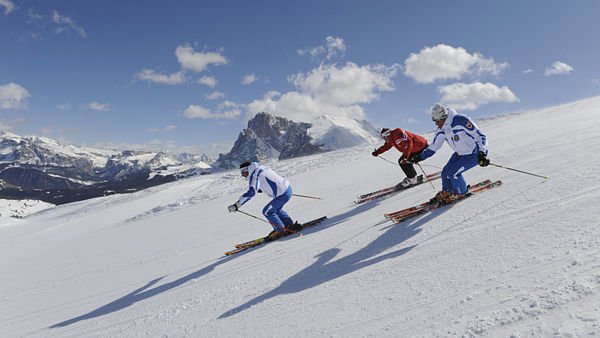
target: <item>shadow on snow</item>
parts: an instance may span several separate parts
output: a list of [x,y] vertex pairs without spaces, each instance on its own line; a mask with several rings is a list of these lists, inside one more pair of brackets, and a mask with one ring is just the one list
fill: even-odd
[[170,290],[184,284],[189,281],[200,277],[207,274],[219,265],[228,262],[232,257],[226,257],[212,264],[192,273],[171,282],[152,288],[150,288],[165,277],[162,277],[152,280],[142,287],[126,295],[92,311],[82,315],[50,326],[50,328],[58,328],[67,326],[81,321],[98,317],[122,310],[136,303]]
[[[227,318],[278,295],[295,293],[306,290],[354,272],[365,267],[379,263],[385,260],[398,257],[412,250],[416,244],[383,254],[384,251],[399,245],[419,233],[421,226],[442,213],[443,211],[429,214],[424,218],[409,221],[382,229],[383,233],[371,243],[348,256],[332,261],[342,249],[334,248],[325,251],[316,256],[317,260],[311,265],[300,271],[283,282],[276,288],[252,299],[247,302],[220,315],[219,319]],[[331,219],[342,223],[344,219],[337,216]]]
[[[388,249],[398,245],[414,236],[420,232],[420,227],[433,217],[435,217],[440,213],[435,213],[414,222],[391,226],[382,229],[383,233],[376,239],[365,247],[348,256],[332,261],[341,250],[337,248],[327,250],[316,256],[317,261],[288,279],[274,289],[222,314],[219,318],[226,318],[278,295],[299,292],[319,285],[351,273],[362,268],[378,263],[387,259],[398,257],[412,250],[417,245],[414,245],[381,255],[380,254]],[[87,313],[50,326],[50,328],[56,328],[65,327],[78,322],[106,315],[126,308],[134,304],[175,288],[209,273],[216,267],[229,261],[239,255],[222,258],[212,264],[192,273],[171,282],[151,288],[165,277],[160,277],[149,282],[145,285],[118,299]],[[376,201],[369,203],[362,204],[346,212],[328,219],[328,227],[341,223],[357,215],[378,205]]]

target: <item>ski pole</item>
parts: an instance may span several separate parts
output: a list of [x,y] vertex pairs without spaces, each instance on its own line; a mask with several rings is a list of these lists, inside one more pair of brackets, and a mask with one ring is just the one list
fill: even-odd
[[323,200],[323,198],[319,197],[310,196],[306,195],[294,194],[295,193],[291,194],[294,196],[306,198],[313,199]]
[[385,161],[394,165],[395,167],[396,165],[397,164],[393,162],[388,160],[385,158],[381,156],[376,156],[379,158]]
[[521,173],[530,175],[546,179],[549,179],[549,177],[536,174],[516,169],[503,166],[492,163],[490,163],[490,165],[505,169],[515,171]]
[[426,173],[422,167],[420,163],[416,163],[420,169],[424,176],[424,180],[425,178],[431,185],[435,193],[437,191],[434,185],[430,179],[428,178]]
[[256,219],[266,223],[268,224],[272,224],[271,223],[265,220],[260,218],[253,215],[240,210],[237,210],[237,212],[241,213],[248,216]]

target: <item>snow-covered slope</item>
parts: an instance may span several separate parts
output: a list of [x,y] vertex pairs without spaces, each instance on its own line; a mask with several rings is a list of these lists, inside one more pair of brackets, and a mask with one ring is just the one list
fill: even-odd
[[37,200],[10,200],[0,199],[0,218],[5,217],[12,217],[21,218],[26,217],[37,212],[54,207],[54,205],[52,204]]
[[[470,183],[486,178],[504,180],[502,187],[398,226],[385,221],[382,214],[427,200],[435,191],[426,184],[379,201],[356,206],[352,202],[357,194],[401,181],[400,168],[370,155],[370,147],[366,146],[278,162],[273,167],[291,180],[295,193],[323,197],[323,201],[294,197],[286,210],[303,222],[326,214],[330,220],[303,233],[232,257],[222,256],[235,243],[267,234],[269,225],[239,213],[230,215],[226,209],[245,190],[245,182],[236,171],[190,178],[127,195],[117,195],[60,206],[24,219],[0,219],[0,335],[7,337],[106,337],[165,336],[218,337],[245,336],[382,336],[405,337],[487,336],[496,337],[596,336],[600,334],[600,218],[596,202],[600,200],[600,114],[600,97],[564,105],[480,122],[489,137],[491,162],[551,177],[546,180],[495,167],[474,168],[465,175]],[[451,153],[446,145],[436,156],[422,163],[426,171],[439,170]],[[242,209],[257,216],[268,200],[260,194]],[[393,161],[398,155],[392,151],[383,155]]]

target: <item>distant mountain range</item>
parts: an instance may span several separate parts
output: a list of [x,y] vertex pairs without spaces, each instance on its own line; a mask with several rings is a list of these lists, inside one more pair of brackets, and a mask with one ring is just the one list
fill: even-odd
[[62,144],[50,138],[33,136],[23,137],[7,132],[0,132],[0,198],[17,199],[31,199],[40,200],[54,204],[61,204],[116,193],[131,192],[175,180],[181,177],[198,174],[209,173],[212,167],[205,162],[206,157],[189,154],[173,154],[162,152],[124,151],[120,152],[78,147]]
[[57,205],[117,193],[133,192],[193,175],[208,174],[215,171],[236,168],[244,161],[255,160],[266,162],[304,156],[375,141],[379,133],[369,122],[330,116],[323,116],[309,123],[297,122],[263,112],[256,115],[248,123],[248,127],[241,132],[229,153],[220,154],[218,160],[213,163],[204,155],[196,155],[187,153],[175,154],[164,152],[128,151],[114,151],[80,147],[62,144],[50,138],[33,136],[23,137],[7,132],[0,132],[0,199],[39,200]]

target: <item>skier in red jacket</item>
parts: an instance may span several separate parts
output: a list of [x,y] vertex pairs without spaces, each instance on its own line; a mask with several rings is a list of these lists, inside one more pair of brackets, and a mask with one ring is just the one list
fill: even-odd
[[381,154],[389,150],[392,146],[402,153],[402,155],[398,160],[399,165],[406,175],[405,179],[397,185],[397,188],[405,188],[418,183],[417,174],[415,169],[410,159],[415,157],[416,154],[420,154],[420,152],[428,147],[427,140],[421,136],[398,128],[391,130],[387,128],[383,128],[381,131],[381,136],[386,142],[380,147],[372,152],[372,155],[376,157]]

